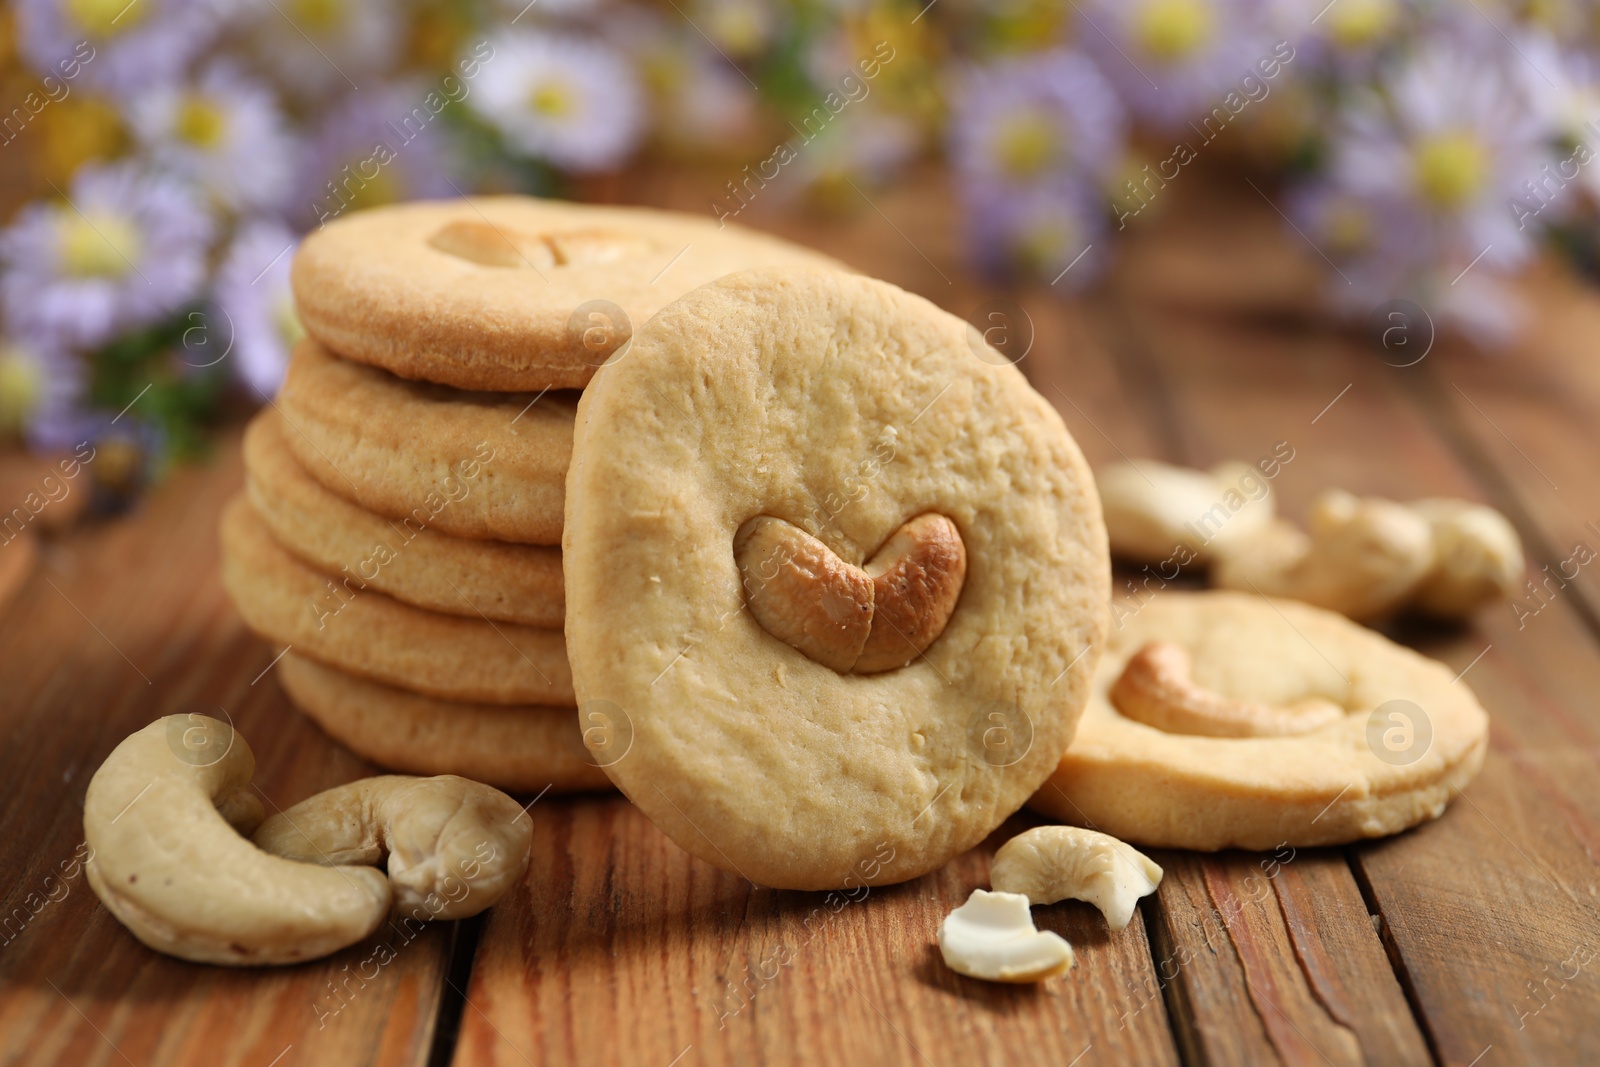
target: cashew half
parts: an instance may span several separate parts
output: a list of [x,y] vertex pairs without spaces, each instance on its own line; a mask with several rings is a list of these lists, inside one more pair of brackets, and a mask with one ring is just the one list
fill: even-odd
[[953,910],[941,924],[937,937],[943,961],[956,972],[975,978],[1012,983],[1036,982],[1063,973],[1074,965],[1074,953],[1069,943],[1053,932],[1036,930],[1032,920],[1027,895],[976,889],[965,904]]
[[862,568],[848,564],[822,542],[791,523],[767,515],[746,521],[735,536],[734,549],[751,613],[763,629],[815,661],[842,673],[869,673],[902,667],[931,645],[946,627],[964,584],[966,561],[965,546],[954,523],[942,515],[926,513],[903,524]]
[[1249,537],[1273,519],[1273,503],[1267,481],[1250,465],[1234,462],[1221,464],[1209,471],[1192,470],[1151,460],[1106,465],[1095,473],[1111,550],[1115,557],[1137,563],[1161,563],[1173,560],[1175,552],[1187,553],[1183,562],[1206,562],[1231,545]]
[[358,780],[315,795],[264,821],[252,841],[266,852],[289,859],[328,865],[376,865],[387,854],[387,870],[396,912],[416,918],[448,920],[472,916],[496,902],[525,873],[530,855],[531,823],[515,800],[490,786],[452,775],[427,778],[380,776]]
[[1519,538],[1511,523],[1493,508],[1463,500],[1430,498],[1413,502],[1410,509],[1430,523],[1435,551],[1435,563],[1414,594],[1413,607],[1426,614],[1445,619],[1465,618],[1484,603],[1516,596],[1526,567]]
[[155,950],[194,961],[240,965],[292,963],[325,955],[365,938],[386,917],[390,902],[389,884],[380,872],[364,866],[323,867],[274,857],[254,847],[223,817],[225,811],[243,826],[260,819],[260,805],[244,798],[255,764],[249,746],[229,725],[208,717],[193,715],[162,718],[122,741],[92,777],[85,798],[84,831],[93,855],[86,866],[89,883],[100,900],[137,938]]
[[1022,894],[1033,904],[1050,904],[1067,898],[1088,902],[1101,911],[1113,932],[1127,927],[1139,899],[1155,891],[1163,876],[1162,868],[1131,846],[1109,835],[1077,827],[1053,825],[1037,827],[1013,838],[999,849],[991,865],[991,885],[999,892]]
[[1359,498],[1335,489],[1320,496],[1313,506],[1310,538],[1304,538],[1286,523],[1275,523],[1239,543],[1231,544],[1220,556],[1211,578],[1220,587],[1297,599],[1362,620],[1381,617],[1405,605],[1434,565],[1434,539],[1430,523],[1407,506],[1376,498]]
[[1345,709],[1323,698],[1308,698],[1282,705],[1231,699],[1197,685],[1191,678],[1192,662],[1188,651],[1178,644],[1157,641],[1146,644],[1130,658],[1108,696],[1123,716],[1168,733],[1216,737],[1248,737],[1291,736],[1309,733],[1344,717]]
[[594,265],[612,262],[629,254],[647,252],[652,247],[648,241],[614,231],[595,229],[584,229],[542,234],[529,234],[484,220],[457,220],[446,224],[428,238],[428,244],[445,253],[486,266],[511,269],[527,267],[537,270],[573,265]]

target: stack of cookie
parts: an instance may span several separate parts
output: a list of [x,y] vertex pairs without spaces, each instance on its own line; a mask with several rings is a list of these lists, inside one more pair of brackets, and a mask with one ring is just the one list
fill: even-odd
[[309,236],[296,256],[293,275],[297,312],[309,335],[295,351],[281,394],[252,421],[245,438],[247,490],[230,504],[222,521],[223,582],[248,626],[282,646],[281,680],[295,704],[353,751],[388,768],[422,774],[456,773],[511,789],[583,789],[608,784],[580,739],[563,633],[562,515],[579,391],[646,318],[688,290],[746,266],[839,265],[784,242],[685,215],[504,197],[406,205],[355,214]]

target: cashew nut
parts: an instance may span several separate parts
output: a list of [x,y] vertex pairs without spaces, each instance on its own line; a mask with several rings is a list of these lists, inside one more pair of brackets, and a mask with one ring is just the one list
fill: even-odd
[[376,865],[387,854],[388,881],[395,895],[394,911],[420,919],[458,919],[474,915],[496,902],[525,872],[529,858],[531,823],[515,800],[494,788],[456,775],[432,777],[382,776],[366,778],[324,791],[264,821],[252,841],[266,852],[292,860],[329,865]]
[[[516,802],[485,786],[448,776],[439,779],[375,778],[328,790],[263,823],[261,804],[248,789],[255,762],[248,745],[229,725],[209,717],[193,715],[162,718],[121,742],[91,779],[85,801],[84,828],[92,856],[87,865],[88,882],[102,902],[140,941],[159,951],[199,962],[252,965],[299,962],[328,954],[367,937],[384,919],[396,894],[401,910],[415,918],[452,918],[476,913],[494,902],[525,869],[531,832]],[[371,866],[387,852],[393,882]],[[268,852],[240,835],[251,830]]]
[[289,963],[323,956],[362,939],[378,926],[389,910],[390,889],[382,873],[365,866],[322,867],[273,857],[251,845],[223,816],[225,811],[243,826],[259,818],[259,805],[244,798],[255,764],[249,746],[226,724],[201,715],[162,718],[122,741],[92,777],[85,800],[84,831],[92,856],[87,865],[88,881],[99,899],[137,938],[153,949],[193,961],[241,965]]
[[1156,641],[1145,645],[1129,659],[1108,696],[1123,716],[1168,733],[1216,737],[1294,736],[1311,732],[1342,718],[1346,710],[1322,698],[1308,698],[1281,705],[1231,699],[1197,685],[1191,678],[1192,660],[1186,648],[1173,643]]
[[1036,930],[1032,920],[1028,897],[1018,893],[976,890],[965,903],[951,912],[941,924],[937,937],[943,961],[956,972],[975,978],[1014,983],[1036,982],[1065,972],[1074,965],[1074,953],[1069,943],[1053,932]]
[[1413,606],[1425,614],[1446,619],[1464,618],[1483,603],[1515,596],[1524,573],[1524,560],[1519,537],[1510,522],[1494,508],[1462,500],[1432,498],[1415,501],[1409,507],[1431,525],[1435,554],[1435,564],[1413,595]]
[[1155,891],[1164,875],[1161,867],[1128,844],[1106,834],[1077,827],[1052,825],[1037,827],[1013,838],[999,849],[991,865],[991,884],[997,892],[1023,894],[1033,904],[1050,904],[1065,899],[1085,901],[1100,909],[1113,932],[1127,928],[1139,899]]
[[1309,539],[1286,523],[1276,522],[1242,541],[1228,546],[1218,559],[1211,578],[1219,587],[1297,599],[1361,620],[1379,618],[1405,605],[1434,564],[1434,541],[1430,523],[1407,506],[1376,498],[1359,498],[1335,489],[1320,496],[1313,506]]
[[1273,503],[1267,483],[1249,464],[1223,463],[1207,473],[1149,460],[1108,465],[1095,473],[1112,555],[1137,563],[1161,563],[1172,560],[1176,551],[1188,553],[1180,563],[1208,561],[1219,552],[1259,530],[1273,518]]
[[529,267],[540,270],[570,265],[591,265],[612,262],[628,254],[649,251],[649,242],[614,231],[588,229],[533,235],[483,220],[457,220],[446,224],[428,238],[428,243],[438,250],[482,265],[503,268]]
[[840,672],[870,673],[902,667],[931,645],[944,630],[958,600],[967,570],[964,544],[954,522],[941,515],[928,512],[903,524],[862,568],[848,564],[818,539],[790,523],[767,515],[746,521],[735,536],[734,550],[751,612],[763,629],[815,661]]

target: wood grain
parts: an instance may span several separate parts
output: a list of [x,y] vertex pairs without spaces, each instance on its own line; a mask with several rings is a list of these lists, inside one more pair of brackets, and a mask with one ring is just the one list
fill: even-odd
[[[264,1065],[283,1055],[282,1063],[424,1063],[430,1047],[452,931],[442,926],[407,940],[388,930],[331,958],[299,967],[250,972],[191,964],[158,955],[140,944],[97,902],[81,874],[83,792],[94,769],[121,738],[160,715],[193,711],[229,717],[251,744],[257,759],[256,785],[269,811],[371,771],[294,713],[269,677],[252,684],[276,654],[242,629],[218,584],[215,526],[219,504],[243,482],[236,435],[231,435],[209,466],[184,472],[133,515],[82,532],[48,550],[44,566],[21,590],[0,622],[0,687],[7,744],[0,751],[0,779],[9,784],[0,799],[0,868],[7,872],[0,910],[0,1055],[2,1063]],[[388,940],[397,958],[379,968],[373,953]]]

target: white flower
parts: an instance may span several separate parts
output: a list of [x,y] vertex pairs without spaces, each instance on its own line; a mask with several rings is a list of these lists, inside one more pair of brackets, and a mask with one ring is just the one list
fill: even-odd
[[209,66],[192,85],[159,87],[135,98],[127,109],[130,126],[153,158],[198,184],[223,206],[236,211],[261,210],[281,206],[292,174],[294,143],[287,134],[272,91],[224,61]]
[[289,282],[290,264],[297,239],[289,229],[276,222],[259,220],[240,228],[215,279],[214,298],[223,326],[218,328],[224,343],[232,342],[228,354],[234,358],[234,372],[257,397],[265,399],[274,396],[282,382],[291,349],[305,334],[296,316]]
[[84,167],[73,177],[68,203],[42,202],[26,206],[0,238],[0,297],[9,327],[19,334],[70,347],[92,348],[105,343],[125,328],[150,323],[197,296],[204,282],[207,248],[214,224],[195,190],[185,183],[128,162],[99,167]]
[[368,88],[371,76],[385,71],[395,63],[402,43],[402,7],[387,0],[257,0],[257,15],[251,36],[255,54],[260,56],[276,74],[287,92],[298,99],[317,102],[329,92]]
[[221,25],[210,0],[18,0],[15,11],[20,50],[25,59],[40,73],[60,77],[67,73],[60,64],[78,60],[81,84],[113,92],[124,92],[177,79],[194,56],[214,39]]
[[572,171],[593,171],[616,167],[633,150],[643,130],[643,100],[631,65],[608,46],[581,37],[533,31],[514,31],[494,40],[495,58],[484,66],[468,104],[500,130],[510,147]]

